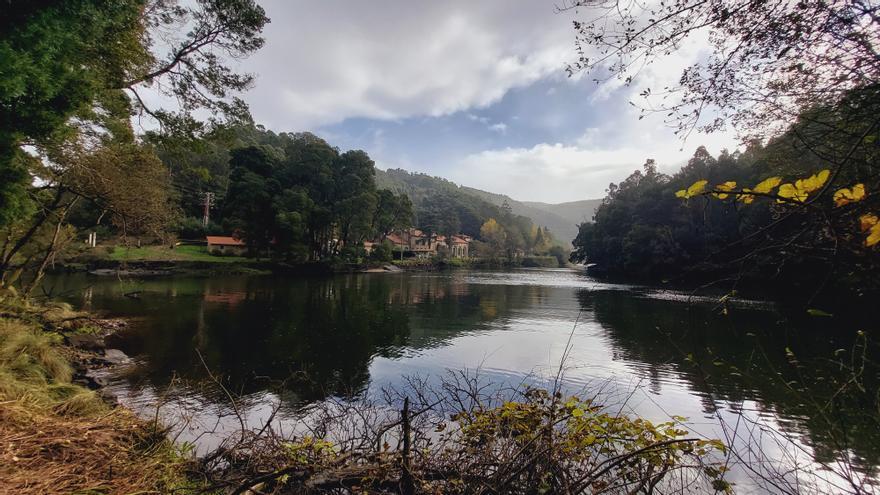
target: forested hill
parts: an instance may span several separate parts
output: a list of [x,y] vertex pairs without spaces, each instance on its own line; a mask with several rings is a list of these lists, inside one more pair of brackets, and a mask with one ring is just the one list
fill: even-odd
[[596,209],[601,203],[602,199],[591,199],[554,204],[539,202],[517,201],[505,195],[492,193],[463,186],[462,188],[467,192],[481,197],[494,204],[500,205],[507,201],[511,206],[513,213],[530,217],[538,224],[546,226],[557,239],[570,242],[577,236],[579,225],[584,222],[591,222]]
[[489,192],[465,186],[460,186],[443,178],[397,169],[389,169],[385,172],[377,168],[376,173],[377,187],[390,189],[407,193],[416,205],[425,197],[438,193],[444,193],[459,197],[464,201],[476,201],[498,207],[506,202],[511,208],[513,214],[530,218],[534,224],[546,227],[561,244],[568,245],[578,232],[578,224],[591,220],[594,212],[601,200],[595,199],[556,204],[536,202],[523,202],[515,200],[506,195]]

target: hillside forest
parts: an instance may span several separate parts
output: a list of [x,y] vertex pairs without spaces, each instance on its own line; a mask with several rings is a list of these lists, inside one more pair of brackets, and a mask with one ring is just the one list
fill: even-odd
[[[489,258],[509,258],[515,253],[548,254],[556,242],[545,226],[535,225],[530,218],[514,214],[510,207],[495,205],[462,191],[455,184],[438,178],[396,170],[385,172],[377,169],[367,153],[359,150],[343,152],[312,133],[276,133],[254,126],[221,129],[191,146],[182,148],[170,146],[159,136],[150,136],[158,154],[170,172],[171,206],[177,218],[176,223],[167,226],[171,234],[184,239],[198,239],[207,234],[237,233],[255,252],[272,251],[274,256],[287,261],[318,261],[336,257],[352,261],[364,256],[360,247],[364,241],[381,240],[393,231],[415,227],[429,234],[449,236],[461,233],[475,238],[477,255]],[[204,202],[202,192],[213,192],[215,204],[207,227],[203,223]]]

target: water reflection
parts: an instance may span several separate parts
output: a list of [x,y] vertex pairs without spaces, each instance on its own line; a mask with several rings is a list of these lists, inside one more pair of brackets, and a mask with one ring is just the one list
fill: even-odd
[[[199,357],[259,414],[271,389],[289,411],[330,396],[352,397],[400,382],[403,375],[439,376],[447,369],[481,367],[487,380],[518,383],[530,374],[553,374],[569,341],[573,344],[565,375],[566,385],[578,389],[598,382],[643,387],[632,406],[635,412],[659,420],[672,413],[704,421],[706,435],[719,435],[714,419],[733,420],[741,410],[801,437],[818,460],[829,461],[847,450],[866,471],[880,462],[877,394],[837,395],[848,376],[841,372],[841,361],[857,343],[853,332],[827,319],[790,319],[761,305],[739,304],[724,316],[708,301],[689,302],[685,296],[636,287],[598,283],[577,272],[553,270],[522,270],[513,272],[466,272],[403,274],[371,274],[318,278],[246,277],[182,278],[124,281],[75,275],[52,279],[49,283],[76,305],[134,318],[134,323],[115,343],[140,363],[120,378],[129,397],[156,397],[176,376],[189,385],[177,390],[206,411],[221,410],[227,397],[214,387],[204,386],[209,376]],[[877,392],[876,368],[863,370],[862,385]]]
[[[791,319],[775,313],[741,307],[724,316],[707,305],[671,304],[665,301],[628,295],[624,293],[580,291],[578,296],[583,307],[594,313],[605,328],[619,359],[642,364],[653,390],[659,390],[661,377],[669,373],[685,378],[690,389],[702,397],[705,412],[713,412],[719,404],[731,407],[754,401],[760,413],[780,418],[779,427],[789,433],[806,435],[806,443],[812,447],[817,460],[831,463],[844,449],[852,452],[856,464],[867,470],[880,463],[880,434],[877,370],[869,361],[865,370],[858,358],[863,347],[857,333],[847,328],[836,328],[835,320]],[[861,372],[859,386],[848,382],[854,377],[846,369],[854,366]],[[846,387],[865,390],[854,394],[842,393]],[[876,347],[871,346],[866,352],[876,356]]]

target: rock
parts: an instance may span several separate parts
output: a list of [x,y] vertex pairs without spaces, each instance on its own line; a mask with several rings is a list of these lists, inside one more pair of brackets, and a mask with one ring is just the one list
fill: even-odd
[[104,360],[108,362],[112,365],[124,364],[130,361],[130,359],[125,353],[118,349],[106,349],[104,352]]
[[92,390],[97,390],[101,389],[109,384],[108,380],[104,377],[95,375],[91,373],[86,373],[84,374],[78,374],[73,377],[72,383],[77,384]]
[[93,321],[107,333],[111,333],[119,330],[128,326],[128,322],[123,319],[99,319]]

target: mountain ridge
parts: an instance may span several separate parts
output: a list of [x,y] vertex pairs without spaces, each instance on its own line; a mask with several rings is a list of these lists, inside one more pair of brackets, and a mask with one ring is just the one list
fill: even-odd
[[496,206],[501,206],[506,202],[511,208],[512,213],[530,218],[537,225],[547,227],[556,239],[565,245],[569,245],[577,234],[579,224],[585,221],[591,221],[596,208],[601,203],[602,199],[588,199],[554,204],[550,203],[516,200],[506,195],[457,184],[444,178],[416,172],[411,172],[400,169],[392,169],[384,170],[376,168],[377,187],[405,192],[412,197],[416,188],[421,190],[431,188],[440,191],[453,189]]

